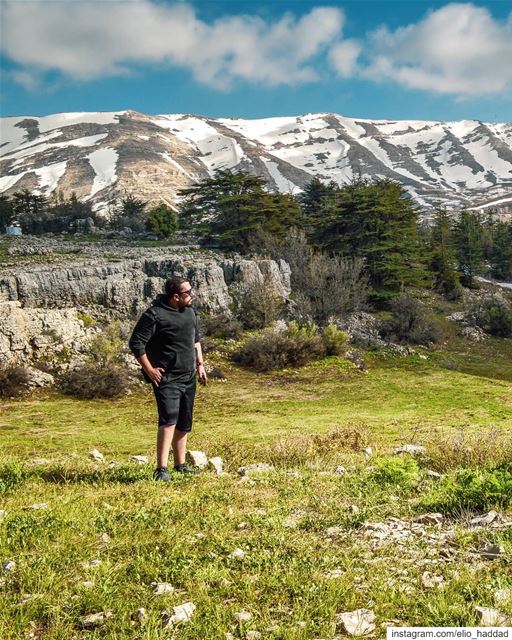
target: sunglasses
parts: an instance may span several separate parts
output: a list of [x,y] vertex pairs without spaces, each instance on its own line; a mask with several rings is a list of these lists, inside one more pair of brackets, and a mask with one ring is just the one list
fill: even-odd
[[193,294],[193,289],[191,288],[188,290],[179,292],[179,296],[184,295],[192,296]]

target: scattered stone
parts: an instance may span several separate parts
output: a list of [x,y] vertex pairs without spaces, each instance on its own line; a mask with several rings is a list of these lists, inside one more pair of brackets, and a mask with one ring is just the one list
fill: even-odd
[[166,595],[174,593],[175,589],[170,583],[164,582],[162,583],[152,582],[151,585],[153,588],[153,592],[157,595]]
[[235,636],[230,632],[226,632],[225,635],[225,640],[235,640]]
[[442,474],[433,470],[427,470],[426,475],[434,479],[438,479],[442,477]]
[[6,510],[0,509],[0,519],[2,519],[8,516],[8,512]]
[[469,525],[472,526],[482,526],[489,525],[497,519],[499,514],[496,511],[492,510],[487,513],[487,514],[471,518]]
[[238,612],[234,614],[238,621],[241,622],[247,622],[251,620],[252,619],[252,615],[249,611],[243,610]]
[[137,622],[141,625],[145,623],[148,618],[148,615],[145,608],[141,607],[131,616],[133,621]]
[[444,588],[445,584],[445,580],[443,576],[438,574],[432,574],[427,571],[425,571],[422,576],[421,583],[422,581],[422,586],[428,589],[434,588],[438,588],[440,589]]
[[20,605],[25,605],[33,601],[38,597],[36,596],[38,595],[25,593],[26,594],[22,594],[22,596],[19,602]]
[[363,453],[368,457],[370,457],[374,454],[373,453],[372,447],[367,447],[363,449]]
[[27,386],[32,389],[35,388],[53,386],[55,382],[55,379],[53,375],[30,366],[25,366],[25,370],[28,375]]
[[482,557],[488,560],[493,560],[497,559],[500,555],[504,553],[504,548],[502,545],[492,544],[488,544],[482,549],[481,553]]
[[474,326],[467,326],[462,328],[462,335],[467,339],[476,342],[481,342],[486,339],[486,335],[484,331],[480,327]]
[[248,523],[243,521],[243,522],[238,523],[236,527],[237,530],[244,530],[249,528],[249,527]]
[[342,535],[343,531],[342,527],[338,526],[331,526],[333,527],[328,527],[325,532],[328,537],[333,538],[338,537]]
[[46,503],[33,503],[35,504],[28,505],[22,508],[25,510],[44,510],[48,508],[48,504]]
[[221,457],[214,457],[209,459],[208,464],[209,467],[214,470],[217,475],[223,475],[224,473],[223,465],[223,461]]
[[335,467],[334,472],[335,474],[340,475],[345,475],[347,472],[346,468],[340,465],[339,465]]
[[297,515],[293,515],[288,516],[283,522],[283,527],[291,529],[297,528],[299,521],[299,519]]
[[201,451],[188,450],[186,456],[187,462],[194,466],[198,467],[198,468],[202,469],[206,468],[208,463],[208,459],[205,453]]
[[142,455],[133,455],[131,459],[136,463],[142,465],[148,464],[149,460],[148,456]]
[[368,634],[375,630],[375,622],[376,618],[373,611],[366,609],[360,609],[350,612],[344,612],[338,615],[338,620],[342,625],[345,631],[352,636],[363,636]]
[[240,560],[244,558],[246,554],[242,549],[238,548],[236,548],[229,556],[229,557]]
[[114,461],[110,461],[107,466],[107,468],[111,470],[117,467],[118,465],[118,463]]
[[85,569],[91,569],[99,567],[102,563],[103,562],[99,559],[94,559],[94,560],[87,562],[83,562],[81,566]]
[[256,509],[255,508],[254,514],[259,516],[263,517],[267,515],[267,513],[266,509],[260,508]]
[[337,579],[343,576],[345,572],[344,569],[338,568],[337,569],[333,569],[328,571],[324,574],[324,577],[328,579]]
[[480,619],[479,621],[481,626],[488,627],[504,627],[509,625],[510,621],[507,615],[496,609],[488,607],[477,606],[476,609]]
[[260,640],[262,636],[260,632],[256,630],[249,630],[245,635],[246,640]]
[[78,585],[85,589],[89,589],[93,587],[94,585],[95,584],[91,581],[81,581]]
[[414,522],[422,524],[427,524],[440,525],[444,522],[444,517],[442,513],[432,512],[434,513],[429,513],[423,514],[415,518],[414,517]]
[[196,606],[191,602],[187,602],[183,604],[173,607],[174,614],[169,616],[169,613],[164,613],[164,628],[171,628],[174,624],[181,623],[186,623],[190,621],[195,610]]
[[104,532],[100,534],[99,539],[100,545],[105,546],[109,545],[111,543],[111,539],[108,533]]
[[93,450],[89,452],[89,457],[99,462],[105,462],[105,458],[103,454],[96,449],[93,449]]
[[14,573],[16,569],[16,565],[15,561],[11,560],[7,560],[2,563],[2,573],[7,575],[12,574]]
[[99,612],[94,614],[91,614],[82,619],[82,628],[91,630],[100,627],[112,614],[109,612],[105,613],[103,612]]
[[351,514],[356,515],[360,512],[360,510],[358,506],[354,504],[352,504],[351,506],[350,504],[349,510]]
[[394,455],[409,454],[415,456],[422,456],[426,454],[426,447],[412,444],[406,444],[398,447],[394,449]]
[[494,602],[497,606],[501,606],[507,604],[512,598],[512,588],[504,588],[497,590],[494,594]]
[[33,466],[39,466],[46,465],[50,463],[50,460],[49,460],[45,458],[35,458],[30,460],[29,464]]
[[246,466],[240,467],[236,470],[238,474],[243,477],[247,477],[264,473],[268,472],[274,469],[272,465],[265,463],[254,463]]

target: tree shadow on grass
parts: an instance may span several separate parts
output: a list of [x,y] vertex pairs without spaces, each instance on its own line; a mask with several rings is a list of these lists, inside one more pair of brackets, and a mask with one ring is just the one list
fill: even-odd
[[132,466],[122,466],[111,469],[79,469],[63,466],[50,469],[40,470],[34,475],[46,482],[56,484],[86,484],[90,485],[121,484],[130,484],[141,481],[149,480],[151,476],[149,468],[134,465]]
[[40,479],[47,483],[58,484],[79,484],[96,485],[119,484],[131,484],[136,482],[150,480],[151,474],[149,466],[124,465],[111,469],[97,469],[75,468],[64,465],[54,466],[50,468],[28,468],[20,464],[7,464],[0,468],[0,495],[15,490],[28,481]]

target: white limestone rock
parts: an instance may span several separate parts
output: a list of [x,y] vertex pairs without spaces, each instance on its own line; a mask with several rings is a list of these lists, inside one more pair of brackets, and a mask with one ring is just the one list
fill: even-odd
[[352,636],[358,637],[367,635],[374,631],[376,627],[375,623],[376,617],[373,611],[366,609],[358,609],[350,612],[344,612],[338,615],[338,619],[342,626],[345,632]]

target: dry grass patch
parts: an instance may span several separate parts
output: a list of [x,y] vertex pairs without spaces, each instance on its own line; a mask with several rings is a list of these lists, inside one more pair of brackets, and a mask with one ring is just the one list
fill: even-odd
[[431,431],[425,442],[427,450],[427,462],[430,467],[441,472],[456,468],[477,468],[492,465],[497,465],[512,461],[512,432],[494,428],[488,429],[470,430],[466,427],[462,427],[459,431],[446,432],[439,429]]

